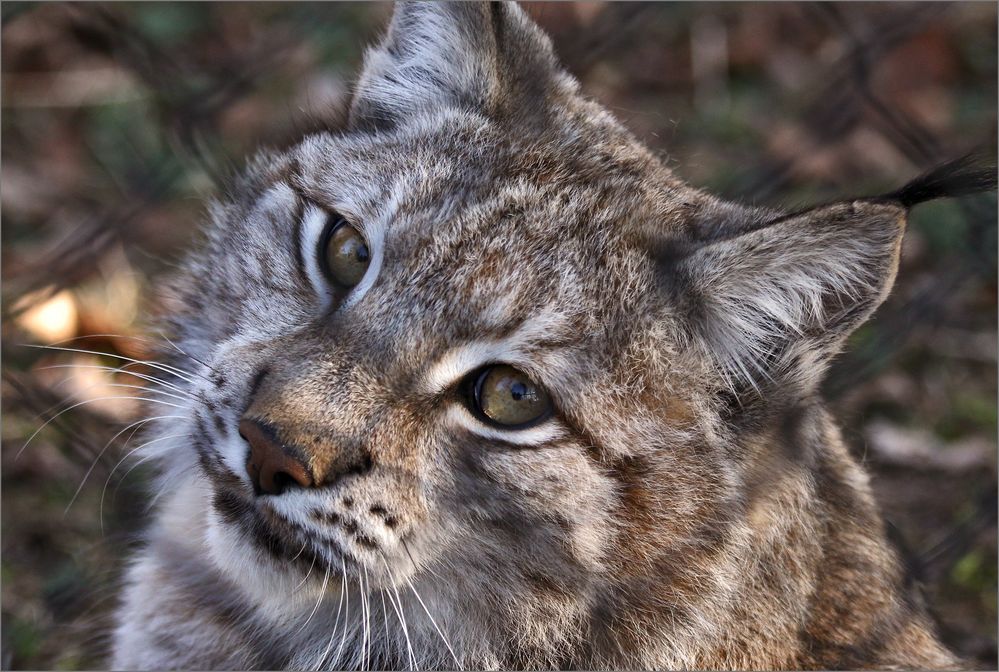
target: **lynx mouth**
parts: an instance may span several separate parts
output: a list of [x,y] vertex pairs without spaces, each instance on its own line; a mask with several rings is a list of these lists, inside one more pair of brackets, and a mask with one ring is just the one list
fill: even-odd
[[224,523],[244,533],[253,546],[265,552],[268,557],[287,568],[310,572],[317,567],[340,571],[345,570],[355,561],[335,539],[319,538],[311,531],[282,515],[265,501],[256,500],[242,488],[234,488],[216,484],[212,505]]

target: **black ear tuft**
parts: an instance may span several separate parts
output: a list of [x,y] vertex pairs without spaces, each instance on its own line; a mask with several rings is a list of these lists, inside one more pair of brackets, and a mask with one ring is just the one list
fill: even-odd
[[997,167],[981,165],[974,153],[947,162],[927,172],[911,181],[899,190],[886,195],[882,199],[901,203],[907,209],[920,203],[940,198],[957,197],[995,190],[997,186]]

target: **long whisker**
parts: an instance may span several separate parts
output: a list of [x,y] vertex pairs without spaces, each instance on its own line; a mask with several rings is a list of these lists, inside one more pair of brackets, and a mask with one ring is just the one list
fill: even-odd
[[303,541],[302,546],[298,552],[293,557],[288,560],[286,564],[290,564],[294,562],[304,551],[308,543],[308,539]]
[[381,557],[382,561],[391,580],[391,588],[395,595],[395,601],[392,600],[392,594],[389,594],[389,600],[392,604],[398,616],[403,632],[407,647],[407,651],[410,663],[410,669],[417,669],[416,663],[405,617],[400,595],[399,596],[395,577],[382,552]]
[[293,590],[292,595],[296,594],[306,582],[310,576],[315,566],[317,556],[313,555],[313,559],[308,571],[303,579],[296,586]]
[[[389,628],[387,609],[385,602],[385,590],[379,590],[379,596],[381,600],[383,619],[383,625],[385,633],[385,644],[382,649],[385,651],[391,651],[394,653],[395,648]],[[383,658],[387,658],[389,657],[383,654]]]
[[142,336],[111,333],[90,333],[59,340],[47,344],[51,346],[58,346],[66,343],[95,338],[118,338],[124,340],[133,340],[151,343],[157,343],[154,339]]
[[[145,343],[160,344],[154,339],[141,336],[110,333],[98,333],[94,334],[86,334],[56,341],[46,344],[50,347],[57,346],[82,340],[97,338],[115,338],[128,341],[137,341]],[[191,360],[210,369],[210,367],[180,348],[163,333],[162,329],[156,329],[157,333],[167,342],[179,352]]]
[[145,360],[141,360],[114,353],[110,353],[92,350],[30,344],[21,344],[25,347],[86,354],[116,358],[137,364],[148,366],[157,369],[175,376],[189,383],[193,383],[194,379],[188,376],[189,373],[199,376],[208,381],[208,379],[196,373],[184,371],[175,367],[156,362]]
[[[143,448],[158,442],[181,437],[185,434],[175,434],[155,438],[138,446],[127,453],[115,464],[108,476],[102,489],[102,493],[99,502],[99,518],[102,536],[104,532],[103,519],[103,511],[106,494],[107,489],[117,469],[132,455]],[[144,459],[130,468],[126,475],[139,464],[147,458],[142,458]]]
[[[112,479],[117,469],[135,453],[152,444],[171,439],[184,437],[187,434],[182,433],[157,437],[139,445],[126,453],[123,457],[119,459],[108,475],[103,489],[101,501],[103,502],[107,487]],[[130,472],[136,465],[132,465],[126,474]]]
[[[49,365],[37,368],[37,370],[44,370],[66,368],[83,368],[103,370],[113,374],[120,373],[133,376],[149,382],[169,388],[181,394],[186,394],[193,397],[188,391],[172,383],[151,375],[128,370],[128,367],[136,366],[136,363],[129,362],[119,367],[112,367],[104,365],[79,363],[75,364],[63,364]],[[65,379],[56,386],[58,387],[64,384],[70,379]]]
[[[160,486],[145,508],[146,514],[153,509],[158,501],[163,495],[174,491],[174,485],[182,478],[189,476],[189,473],[185,470],[174,474],[173,477],[166,481],[158,484]],[[115,496],[117,493],[117,489],[124,482],[124,478],[116,488]]]
[[[139,336],[127,336],[120,334],[86,334],[82,336],[78,336],[57,341],[43,345],[31,344],[23,344],[33,347],[45,348],[66,347],[62,344],[96,337],[111,338],[119,338],[126,341],[138,341],[160,345],[156,339]],[[110,352],[98,352],[90,354],[97,354],[124,359],[129,359],[118,354]],[[189,373],[181,369],[168,364],[160,363],[161,365],[182,373]],[[134,360],[146,364],[153,364],[153,360]],[[193,361],[197,361],[185,352],[184,355]],[[162,330],[159,335],[163,335]]]
[[105,386],[103,387],[127,388],[141,390],[151,393],[162,395],[181,401],[187,401],[196,398],[191,395],[183,396],[162,390],[158,390],[147,386],[136,385],[125,383],[97,383],[90,387],[80,392],[82,392],[93,387]]
[[194,379],[188,378],[188,374],[199,375],[194,372],[190,372],[162,363],[149,360],[142,360],[130,357],[117,353],[112,353],[101,351],[50,345],[28,344],[19,344],[24,347],[93,355],[113,358],[123,360],[135,364],[149,366],[183,379],[191,383]]
[[[171,451],[169,446],[166,448],[152,453],[136,461],[123,475],[116,486],[112,496],[112,506],[116,500],[118,493],[128,476],[133,470],[149,460]],[[151,510],[160,497],[166,492],[170,491],[172,488],[164,487],[161,486],[156,494],[151,498],[146,510]],[[187,433],[172,435],[167,438],[189,438]],[[176,481],[178,477],[184,475],[183,471],[172,479],[171,483]],[[135,429],[126,441],[126,445],[135,434]],[[187,420],[189,418],[183,417],[179,419]]]
[[90,333],[51,342],[41,347],[48,347],[61,346],[68,343],[97,338],[115,338],[128,341],[137,341],[156,344],[157,340],[150,338],[141,336],[110,333]]
[[[119,480],[112,494],[112,507],[116,501],[118,493],[127,478],[133,471],[146,462],[170,451],[169,447],[158,450],[149,454],[139,459],[128,468]],[[176,438],[183,435],[174,435],[168,438]]]
[[405,539],[400,539],[400,540],[415,574],[418,571],[426,572],[443,581],[445,580],[430,566],[422,567],[418,568],[412,555]]
[[374,600],[374,594],[367,568],[365,565],[364,569],[366,589],[366,594],[368,618],[365,622],[365,628],[367,632],[367,666],[369,671],[377,661],[375,657],[379,652],[375,648],[374,630],[376,623],[376,616],[373,611],[372,603]]
[[361,624],[362,628],[361,655],[361,670],[368,670],[368,653],[367,649],[368,643],[369,619],[369,608],[367,590],[365,584],[366,568],[365,572],[358,577],[360,587],[360,591],[362,614],[362,620]]
[[78,497],[90,475],[93,471],[101,458],[115,440],[124,433],[133,427],[137,428],[144,424],[158,420],[169,419],[184,419],[184,416],[174,415],[166,415],[147,418],[131,423],[114,435],[105,445],[97,455],[86,472],[66,508],[63,515],[67,515],[71,507]]
[[458,669],[463,669],[461,664],[454,652],[448,640],[425,605],[421,597],[408,577],[404,577],[406,582],[426,614],[451,655]]
[[[183,397],[170,394],[164,391],[153,388],[122,383],[104,383],[103,381],[92,384],[81,390],[76,394],[80,395],[101,386],[112,387],[125,387],[142,390],[148,392],[167,395],[179,400],[184,401],[195,398],[194,396],[180,390],[178,390],[187,396]],[[64,405],[72,401],[64,399],[36,414],[35,419],[40,419]],[[68,377],[57,383],[53,389],[58,389],[67,383],[73,377]],[[49,367],[41,367],[42,369],[57,368],[57,367],[74,368],[74,365],[54,365]],[[89,367],[96,365],[80,365]],[[108,367],[101,367],[110,370],[112,370]]]
[[46,427],[52,422],[65,413],[78,407],[91,403],[108,400],[134,400],[155,403],[174,408],[184,410],[184,406],[160,400],[143,397],[131,396],[105,396],[84,400],[74,404],[64,409],[52,417],[35,430],[15,456],[15,461],[18,459],[33,439]]
[[341,637],[341,641],[334,659],[338,667],[342,667],[341,662],[341,654],[345,646],[347,637],[349,620],[349,585],[346,580],[346,570],[344,567],[342,576],[343,578],[343,590],[345,601],[345,614]]
[[[341,609],[343,606],[346,589],[345,574],[345,570],[341,567],[341,573],[342,581],[340,598],[338,605],[336,617],[331,632],[330,638],[326,648],[319,658],[316,666],[317,670],[323,669],[326,659],[332,649],[336,634],[337,628],[340,623]],[[343,626],[346,627],[346,621]]]
[[306,628],[317,612],[325,595],[330,574],[330,567],[327,565],[323,582],[319,596],[313,609],[306,620],[296,632],[295,634],[297,634]]
[[162,330],[158,329],[157,331],[162,338],[177,351],[189,359],[197,363],[214,372],[215,368],[190,354],[181,348],[172,340],[164,334]]

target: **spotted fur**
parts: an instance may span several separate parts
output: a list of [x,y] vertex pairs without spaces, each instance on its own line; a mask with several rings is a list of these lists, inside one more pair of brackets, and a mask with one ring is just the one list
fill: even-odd
[[[513,667],[518,668],[949,668],[959,662],[942,646],[886,535],[863,470],[848,453],[816,390],[829,360],[886,296],[895,275],[907,210],[898,198],[858,199],[789,214],[726,203],[682,182],[599,105],[586,99],[555,58],[548,39],[515,4],[414,3],[399,5],[384,42],[369,51],[344,128],[308,136],[286,151],[261,154],[213,208],[206,238],[175,282],[170,319],[172,382],[186,393],[183,419],[158,426],[156,455],[162,466],[157,519],[132,565],[121,604],[112,664],[119,668]],[[548,389],[557,413],[536,428],[508,431],[484,424],[468,411],[462,381],[470,371],[497,361],[517,367]],[[248,447],[236,430],[244,414],[268,423],[306,459],[320,486],[255,497],[245,470]],[[344,297],[332,290],[317,269],[317,246],[326,213],[337,211],[363,233],[373,253],[363,282]]]

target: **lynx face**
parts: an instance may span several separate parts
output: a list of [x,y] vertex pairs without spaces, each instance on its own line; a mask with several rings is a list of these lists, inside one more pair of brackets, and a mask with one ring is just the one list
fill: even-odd
[[[369,53],[345,129],[306,137],[288,152],[260,156],[214,213],[207,241],[178,282],[174,329],[197,402],[164,459],[169,474],[200,474],[190,487],[204,505],[205,533],[213,560],[231,580],[278,619],[339,589],[390,596],[415,587],[462,660],[556,665],[580,649],[624,650],[632,638],[665,651],[688,629],[705,629],[710,609],[730,610],[748,547],[780,528],[757,505],[784,486],[783,474],[807,469],[810,446],[821,440],[794,421],[778,431],[802,451],[794,456],[763,447],[776,413],[811,418],[811,397],[827,359],[880,302],[892,282],[905,211],[897,204],[855,200],[790,215],[729,205],[682,183],[596,104],[586,101],[556,62],[547,39],[516,6],[412,4],[399,7],[385,42]],[[782,574],[769,577],[793,604],[806,578]],[[386,643],[382,663],[397,659]]]

